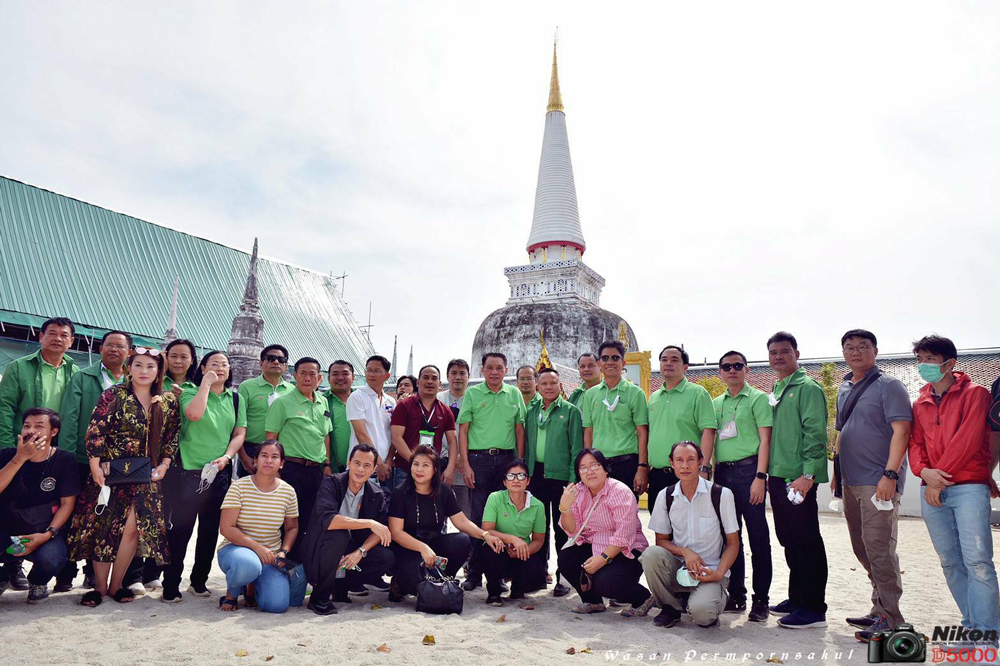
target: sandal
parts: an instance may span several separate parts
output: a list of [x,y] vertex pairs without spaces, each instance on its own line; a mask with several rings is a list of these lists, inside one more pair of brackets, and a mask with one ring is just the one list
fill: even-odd
[[133,601],[135,597],[135,594],[130,588],[123,587],[111,596],[117,603],[129,603]]
[[621,611],[620,614],[623,618],[642,617],[646,617],[654,605],[654,598],[651,596],[638,607],[629,606]]
[[223,611],[234,611],[238,609],[238,600],[234,599],[230,599],[225,596],[220,597],[219,604],[219,609]]
[[584,603],[572,609],[572,613],[583,614],[591,614],[605,612],[606,608],[603,604]]
[[100,605],[104,597],[96,590],[91,590],[83,595],[80,602],[82,606],[94,608]]

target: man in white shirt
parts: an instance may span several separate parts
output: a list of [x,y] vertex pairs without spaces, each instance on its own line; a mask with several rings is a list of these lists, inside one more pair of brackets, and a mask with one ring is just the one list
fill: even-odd
[[351,394],[346,403],[346,416],[352,427],[349,455],[351,450],[360,443],[365,443],[375,447],[379,457],[375,475],[387,498],[391,492],[392,455],[390,421],[396,403],[392,397],[384,393],[383,386],[389,375],[391,364],[384,356],[375,355],[366,360],[365,375],[366,384]]
[[704,628],[715,627],[726,603],[729,570],[739,553],[739,530],[732,491],[701,478],[699,471],[704,459],[700,446],[690,441],[675,443],[670,452],[671,464],[679,480],[677,484],[667,487],[657,498],[649,520],[649,528],[655,532],[655,544],[646,549],[640,558],[649,588],[656,603],[663,610],[654,620],[655,626],[670,627],[679,621],[684,606],[678,594],[688,593],[687,611],[695,623]]

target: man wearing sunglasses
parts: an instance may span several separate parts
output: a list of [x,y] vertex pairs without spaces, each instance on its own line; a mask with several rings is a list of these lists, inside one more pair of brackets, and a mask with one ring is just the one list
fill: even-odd
[[[714,412],[717,422],[715,449],[715,482],[731,490],[735,499],[735,510],[741,533],[742,525],[746,521],[753,566],[753,594],[749,620],[764,623],[768,617],[769,590],[772,578],[772,567],[769,530],[766,518],[765,501],[773,413],[766,394],[745,382],[748,371],[746,357],[739,351],[729,351],[719,359],[719,374],[728,390],[714,399]],[[728,584],[728,600],[724,612],[743,613],[746,608],[745,560],[741,534],[740,550],[732,566]]]
[[625,359],[625,347],[620,341],[611,340],[601,344],[597,353],[605,379],[585,393],[582,403],[585,448],[595,448],[604,454],[610,466],[610,476],[631,488],[637,497],[646,491],[649,482],[648,439],[648,408],[645,393],[639,386],[624,379],[622,375]]
[[677,482],[677,477],[672,468],[669,453],[675,443],[682,441],[692,441],[699,442],[705,457],[700,470],[701,475],[708,480],[711,476],[710,464],[717,423],[711,397],[704,387],[688,381],[685,376],[689,366],[689,355],[682,347],[668,344],[659,354],[660,372],[664,384],[649,397],[649,456],[650,468],[648,498],[651,506],[663,489]]
[[294,389],[294,385],[283,379],[288,367],[289,354],[285,347],[279,344],[270,344],[262,350],[260,356],[261,375],[243,382],[238,386],[240,417],[246,421],[246,438],[243,446],[238,453],[239,464],[235,466],[234,472],[238,477],[254,473],[256,456],[260,444],[266,439],[265,424],[268,408],[281,396]]

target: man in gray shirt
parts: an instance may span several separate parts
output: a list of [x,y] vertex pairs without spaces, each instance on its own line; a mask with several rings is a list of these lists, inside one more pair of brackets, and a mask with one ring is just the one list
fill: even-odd
[[[453,359],[447,365],[446,372],[449,388],[439,393],[437,397],[446,405],[450,407],[456,419],[461,408],[468,385],[470,374],[469,364],[464,359]],[[467,517],[472,515],[470,494],[461,472],[461,467],[457,466],[451,485],[453,491],[454,491],[460,507]],[[441,453],[442,465],[442,472],[447,466],[449,457],[455,455],[460,456],[460,451],[451,451],[447,449],[446,441]],[[458,461],[462,464],[466,461]]]
[[844,491],[844,510],[855,555],[867,572],[872,585],[872,609],[866,616],[847,618],[847,622],[860,630],[854,636],[865,643],[874,632],[890,630],[903,621],[899,606],[902,593],[900,568],[896,550],[898,508],[906,472],[905,457],[913,417],[909,396],[902,382],[881,372],[876,365],[877,343],[874,333],[855,328],[844,334],[842,340],[844,358],[851,370],[838,391],[836,424],[841,480]]

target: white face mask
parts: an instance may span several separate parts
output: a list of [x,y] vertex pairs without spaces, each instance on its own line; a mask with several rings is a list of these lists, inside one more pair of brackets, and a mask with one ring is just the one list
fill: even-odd
[[110,500],[111,489],[110,486],[104,485],[100,487],[97,504],[95,508],[95,514],[100,515],[104,512]]
[[197,492],[202,493],[210,487],[214,481],[218,473],[219,469],[218,465],[214,463],[207,463],[203,468],[201,475],[199,486]]

